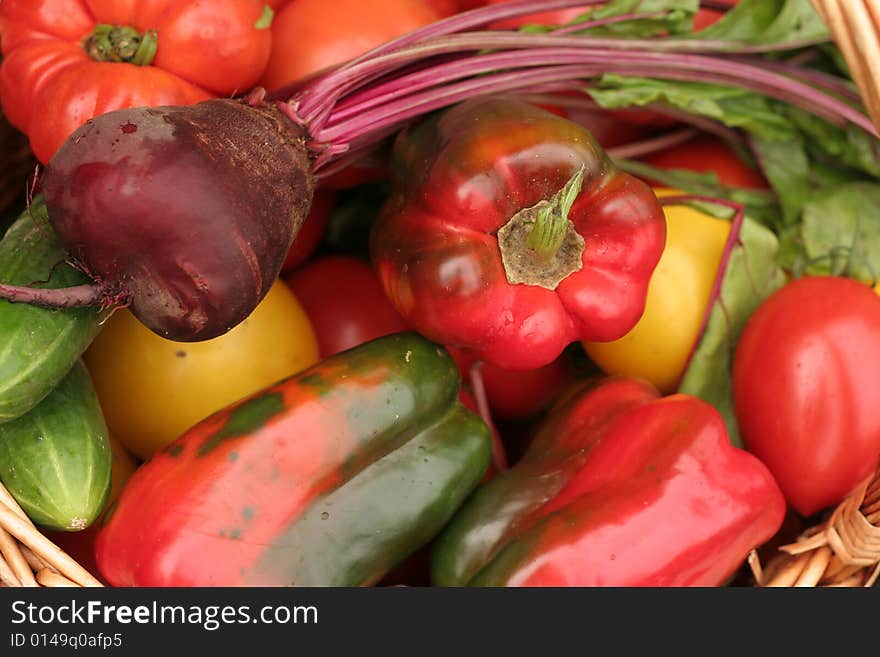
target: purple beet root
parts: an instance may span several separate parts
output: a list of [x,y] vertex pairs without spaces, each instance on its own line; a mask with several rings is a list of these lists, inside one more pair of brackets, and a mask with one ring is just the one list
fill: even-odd
[[128,297],[132,312],[153,332],[176,341],[201,341],[221,335],[245,319],[266,294],[279,273],[286,253],[309,209],[314,186],[305,133],[271,105],[252,106],[238,100],[216,99],[185,107],[134,108],[111,112],[93,119],[76,131],[50,161],[41,181],[51,223],[77,263],[101,285],[106,297]]

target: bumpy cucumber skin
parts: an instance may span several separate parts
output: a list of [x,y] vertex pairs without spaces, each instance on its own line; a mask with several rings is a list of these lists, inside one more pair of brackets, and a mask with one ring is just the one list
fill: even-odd
[[107,428],[89,373],[82,362],[78,361],[57,387],[33,409],[19,418],[0,425],[0,479],[30,518],[37,524],[47,528],[69,531],[81,530],[90,525],[102,512],[110,489],[112,457]]
[[[22,303],[11,303],[0,300],[0,422],[6,422],[21,416],[36,406],[61,381],[98,333],[103,315],[96,307],[64,310],[50,310]],[[89,279],[81,272],[65,263],[66,254],[49,224],[45,206],[40,197],[35,197],[26,211],[15,222],[0,241],[0,281],[9,284],[56,288],[88,283]]]

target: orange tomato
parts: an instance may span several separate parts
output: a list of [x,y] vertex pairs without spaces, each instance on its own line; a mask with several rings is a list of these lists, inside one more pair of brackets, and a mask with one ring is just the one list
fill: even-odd
[[[0,71],[0,102],[10,123],[29,136],[34,154],[45,164],[75,129],[100,114],[126,107],[191,104],[212,97],[244,92],[256,83],[269,58],[272,37],[268,27],[271,14],[262,0],[181,0],[161,2],[146,0],[108,1],[52,0],[3,0],[0,4],[0,39],[3,62]],[[155,37],[154,49],[126,48],[121,44],[149,43]],[[102,27],[113,26],[115,37],[102,33]]]

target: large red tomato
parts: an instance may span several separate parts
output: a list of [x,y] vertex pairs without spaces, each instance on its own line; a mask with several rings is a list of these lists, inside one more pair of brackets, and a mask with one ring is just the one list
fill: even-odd
[[270,59],[260,83],[271,92],[314,73],[356,57],[390,40],[437,20],[439,16],[422,0],[296,0],[284,6],[276,15],[272,25],[273,44]]
[[318,257],[297,269],[285,278],[311,321],[317,339],[319,354],[323,358],[387,334],[408,330],[408,327],[387,299],[375,274],[367,262],[356,257],[336,255]]
[[736,414],[745,445],[768,466],[792,507],[806,516],[838,503],[876,468],[880,451],[880,298],[862,282],[836,277],[807,277],[795,280],[769,297],[747,321],[734,356],[733,389]]
[[652,132],[650,128],[630,120],[631,117],[623,113],[617,114],[602,110],[570,109],[561,114],[567,118],[586,127],[597,141],[605,150],[637,141],[648,137]]
[[[589,130],[591,134],[602,147],[606,149],[640,140],[649,136],[652,132],[650,128],[640,125],[633,121],[624,113],[618,116],[611,112],[599,108],[581,107],[577,101],[584,99],[581,91],[576,92],[563,92],[559,94],[560,100],[557,104],[535,103],[546,110],[580,124]],[[566,99],[570,99],[576,102],[567,104]]]
[[[544,12],[497,21],[490,26],[494,29],[518,29],[523,26],[529,24],[552,25],[568,23],[581,14],[590,9],[590,6],[584,7],[577,7]],[[487,0],[484,4],[488,6],[493,5],[504,4],[512,0]]]
[[191,104],[215,95],[224,96],[245,91],[256,83],[268,60],[271,46],[270,15],[263,0],[125,0],[3,0],[0,4],[0,34],[3,62],[0,72],[0,101],[10,122],[29,136],[34,154],[45,164],[71,133],[90,118],[124,107]]
[[[505,420],[521,420],[531,418],[549,406],[573,380],[563,355],[550,363],[537,369],[514,371],[504,369],[490,363],[482,363],[480,370],[480,374],[491,411],[494,417]],[[458,365],[464,380],[471,383],[471,369],[475,362],[473,357],[461,350],[451,347],[446,347]]]
[[329,218],[335,202],[335,193],[329,190],[319,189],[314,195],[309,212],[290,248],[282,266],[281,273],[286,274],[306,261],[315,250],[323,237]]
[[693,29],[695,32],[706,28],[712,25],[723,17],[724,13],[713,9],[703,8],[699,9],[694,17],[693,24]]
[[658,168],[669,169],[685,169],[697,172],[714,172],[723,185],[753,188],[768,188],[767,182],[761,173],[744,162],[734,150],[721,139],[711,135],[704,135],[663,151],[642,158],[644,162]]
[[458,0],[423,0],[437,13],[438,17],[447,17],[458,13],[461,9]]

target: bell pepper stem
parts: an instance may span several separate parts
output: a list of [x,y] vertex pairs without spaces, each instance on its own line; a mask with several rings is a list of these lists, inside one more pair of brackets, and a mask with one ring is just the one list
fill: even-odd
[[555,255],[564,242],[568,226],[568,215],[582,187],[585,168],[583,164],[570,180],[544,206],[537,209],[532,229],[527,239],[527,245],[543,258],[548,259]]
[[553,291],[567,276],[583,268],[582,257],[585,247],[584,239],[577,231],[568,216],[582,188],[585,169],[583,164],[567,183],[550,200],[542,200],[533,206],[522,209],[497,231],[498,245],[508,283],[534,285]]

